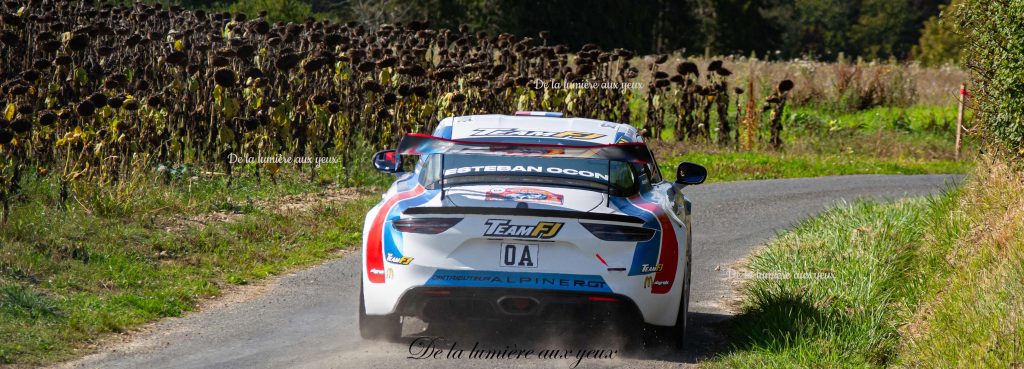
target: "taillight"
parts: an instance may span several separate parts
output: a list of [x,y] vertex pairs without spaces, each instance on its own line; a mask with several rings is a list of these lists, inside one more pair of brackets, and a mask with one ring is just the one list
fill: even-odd
[[594,223],[580,223],[596,237],[602,240],[607,241],[637,242],[650,240],[654,235],[657,230],[641,227]]
[[393,221],[392,224],[396,230],[401,232],[435,234],[441,233],[452,227],[462,220],[462,218],[408,218]]

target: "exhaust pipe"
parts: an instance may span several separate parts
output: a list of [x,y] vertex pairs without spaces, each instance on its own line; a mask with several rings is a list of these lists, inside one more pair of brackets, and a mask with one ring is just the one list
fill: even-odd
[[498,306],[503,313],[511,315],[527,315],[536,314],[539,310],[540,305],[538,300],[532,297],[510,296],[502,296],[497,301]]

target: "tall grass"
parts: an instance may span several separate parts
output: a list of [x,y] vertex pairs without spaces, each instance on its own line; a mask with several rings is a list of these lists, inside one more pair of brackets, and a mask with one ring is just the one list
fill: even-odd
[[[706,364],[711,367],[966,367],[1012,368],[1024,363],[1024,297],[1024,216],[1024,203],[1019,195],[1024,188],[1024,176],[995,161],[986,161],[963,188],[953,189],[943,195],[888,204],[860,203],[837,207],[783,235],[752,257],[748,266],[752,278],[745,280],[743,310],[729,329],[736,345],[728,352]],[[810,273],[827,275],[827,279],[773,278],[781,273]]]
[[899,343],[898,322],[910,316],[922,293],[920,286],[923,269],[929,264],[928,255],[916,253],[915,244],[924,232],[922,225],[930,205],[942,208],[949,206],[938,199],[928,200],[919,199],[888,205],[861,203],[840,207],[804,224],[776,240],[751,260],[749,268],[754,273],[820,273],[821,279],[784,278],[780,279],[763,278],[751,280],[745,290],[746,299],[744,311],[735,321],[735,352],[721,358],[717,365],[731,367],[881,367],[892,360]]
[[903,339],[897,362],[899,366],[919,368],[956,367],[1018,368],[1024,365],[1024,196],[1024,174],[1004,163],[989,160],[965,190],[947,216],[948,222],[936,225],[923,242],[945,252],[941,264],[949,274],[943,279],[937,279],[928,286],[928,293],[914,315],[900,331]]

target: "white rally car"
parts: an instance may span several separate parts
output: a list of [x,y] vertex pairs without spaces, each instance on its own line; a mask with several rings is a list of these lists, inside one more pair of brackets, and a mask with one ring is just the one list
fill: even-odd
[[[527,112],[514,115],[477,115],[443,119],[433,135],[408,134],[396,149],[377,152],[373,164],[380,170],[400,176],[366,217],[363,235],[360,331],[363,338],[395,340],[401,336],[402,317],[414,316],[431,323],[448,319],[587,319],[622,322],[624,317],[645,324],[640,331],[645,342],[665,340],[681,346],[686,324],[691,255],[690,203],[680,190],[683,186],[703,183],[707,173],[703,166],[683,162],[678,168],[676,181],[665,181],[641,135],[630,125],[580,118],[561,118],[559,113]],[[402,156],[420,156],[412,172],[403,172]]]

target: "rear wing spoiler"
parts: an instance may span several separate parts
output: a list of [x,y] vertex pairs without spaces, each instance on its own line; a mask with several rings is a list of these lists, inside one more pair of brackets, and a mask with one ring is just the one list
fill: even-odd
[[521,208],[461,207],[435,207],[419,206],[406,209],[402,214],[411,215],[479,215],[502,216],[526,216],[550,218],[565,218],[620,222],[638,224],[644,224],[644,220],[634,216],[614,214],[564,210]]
[[651,152],[644,143],[633,142],[601,145],[567,145],[549,144],[475,141],[447,139],[425,134],[409,133],[400,141],[396,152],[401,155],[457,154],[536,157],[576,158],[597,159],[645,164],[654,162]]

